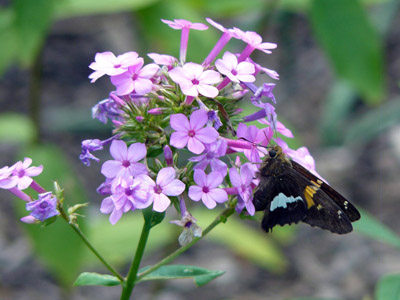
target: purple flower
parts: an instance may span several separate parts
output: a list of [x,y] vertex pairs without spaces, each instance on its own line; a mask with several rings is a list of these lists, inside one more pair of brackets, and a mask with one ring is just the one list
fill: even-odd
[[46,219],[50,218],[59,214],[57,210],[57,198],[50,192],[46,192],[48,193],[39,194],[39,199],[35,201],[30,202],[26,204],[26,210],[31,211],[30,215],[41,221],[43,221]]
[[[245,149],[235,148],[236,151],[243,151],[246,157],[252,162],[256,163],[261,162],[260,154],[264,156],[265,149],[273,135],[273,131],[268,128],[262,130],[258,129],[254,124],[248,127],[244,124],[240,123],[237,129],[237,135],[238,139],[241,138],[251,143],[252,143],[251,149]],[[265,147],[258,147],[263,146]]]
[[155,63],[159,65],[163,65],[167,66],[168,70],[171,70],[176,63],[177,63],[177,59],[175,57],[168,55],[153,53],[149,53],[147,54],[154,62]]
[[207,111],[208,119],[207,125],[210,126],[212,126],[217,130],[223,125],[218,115],[217,111],[211,109]]
[[244,49],[239,58],[239,61],[242,61],[249,57],[252,52],[256,49],[260,50],[267,54],[271,53],[270,49],[275,49],[278,45],[274,43],[263,43],[262,40],[261,36],[255,32],[249,31],[244,32],[236,27],[234,28],[236,35],[238,35],[243,42],[247,43],[247,47]]
[[223,203],[228,200],[228,196],[225,190],[217,187],[223,182],[223,175],[219,172],[212,172],[207,175],[202,169],[198,169],[194,171],[194,180],[197,185],[190,186],[188,194],[193,201],[197,201],[201,200],[207,208],[212,209],[216,206],[216,203]]
[[113,99],[108,98],[98,102],[92,109],[92,119],[96,118],[101,122],[105,124],[106,124],[109,118],[111,120],[120,119],[123,112],[123,111],[119,109],[117,104],[116,103]]
[[222,161],[218,159],[226,154],[227,146],[227,142],[221,139],[209,144],[205,145],[205,153],[199,156],[189,158],[189,161],[198,162],[193,169],[200,169],[205,170],[208,165],[210,165],[212,171],[216,171],[220,172],[224,177],[227,172],[227,165]]
[[175,19],[174,21],[164,20],[162,19],[161,21],[176,30],[182,30],[181,33],[180,55],[180,60],[182,63],[185,62],[188,42],[190,29],[201,30],[205,30],[209,27],[201,23],[193,23],[189,21],[182,19]]
[[276,103],[276,101],[275,97],[272,92],[272,91],[276,85],[277,84],[271,83],[264,83],[262,87],[258,88],[253,97],[251,97],[251,100],[254,106],[263,107],[264,103],[262,102],[261,101],[261,97],[264,96],[271,99],[273,103]]
[[187,245],[189,243],[193,240],[193,237],[201,237],[202,235],[202,228],[197,225],[197,221],[189,212],[185,211],[184,215],[181,220],[174,220],[169,222],[171,223],[183,227],[183,231],[180,235],[178,239],[180,245],[183,246]]
[[129,146],[129,149],[125,142],[121,140],[113,140],[113,141],[110,147],[110,152],[114,160],[109,160],[105,162],[102,166],[101,173],[108,178],[121,177],[126,178],[130,176],[138,176],[136,175],[147,173],[146,165],[137,162],[146,157],[147,151],[146,146],[142,143],[135,143]]
[[181,149],[187,145],[189,150],[190,151],[196,154],[199,154],[203,152],[205,148],[204,144],[208,144],[214,142],[218,138],[219,134],[215,129],[211,127],[207,127],[203,128],[206,124],[208,120],[207,114],[205,110],[200,109],[193,112],[190,117],[190,122],[185,115],[181,114],[175,114],[170,116],[170,123],[171,127],[176,131],[172,133],[170,140],[170,144],[176,148]]
[[240,175],[235,167],[234,167],[229,170],[230,179],[233,186],[237,188],[238,196],[238,202],[237,207],[240,212],[245,206],[247,211],[250,215],[254,215],[255,211],[255,208],[252,201],[253,199],[253,191],[252,184],[254,173],[248,162],[240,167]]
[[122,95],[127,95],[133,92],[139,95],[143,95],[151,91],[153,84],[150,79],[156,74],[159,69],[159,66],[155,64],[149,64],[143,67],[144,62],[143,58],[139,58],[136,64],[128,68],[127,72],[122,74],[111,77],[111,81],[116,87],[116,94],[121,96]]
[[158,212],[162,212],[167,209],[171,202],[168,196],[177,196],[183,193],[185,189],[185,185],[181,180],[175,179],[176,175],[175,169],[171,167],[167,167],[160,170],[157,175],[156,182],[147,175],[139,175],[138,180],[142,181],[147,186],[148,192],[148,200],[153,203],[153,210]]
[[17,178],[16,177],[12,178],[11,175],[13,171],[13,169],[12,167],[4,166],[4,167],[0,169],[0,188],[5,189],[10,189],[16,186],[17,182]]
[[96,71],[89,75],[92,83],[96,81],[96,80],[106,74],[110,76],[113,76],[121,74],[127,71],[128,67],[129,67],[135,64],[138,58],[138,54],[135,52],[128,52],[124,54],[120,55],[116,57],[112,52],[108,52],[97,53],[95,56],[95,62],[92,62],[88,67]]
[[81,148],[82,146],[82,151],[79,157],[83,164],[87,165],[85,166],[90,166],[90,159],[94,160],[99,163],[99,158],[96,157],[90,152],[95,151],[102,150],[103,148],[103,144],[101,140],[97,139],[90,139],[82,141]]
[[17,181],[16,185],[19,190],[23,190],[27,188],[33,183],[33,179],[30,177],[36,176],[42,173],[43,169],[43,165],[36,167],[28,167],[32,164],[32,159],[30,158],[25,158],[23,162],[20,161],[15,164],[11,167],[13,170],[11,175],[11,179]]
[[165,161],[168,166],[173,166],[173,154],[171,149],[167,144],[165,147],[164,145],[163,152],[163,156],[164,154]]
[[237,57],[233,54],[229,52],[225,52],[222,59],[218,59],[215,63],[216,67],[220,73],[227,76],[231,81],[236,82],[254,82],[256,78],[252,75],[255,73],[255,69],[254,65],[250,63],[245,61],[238,63]]
[[101,206],[100,211],[105,214],[110,214],[110,223],[114,225],[121,217],[124,213],[138,209],[143,209],[151,205],[152,201],[148,198],[147,194],[148,187],[139,180],[131,176],[127,178],[121,177],[113,181],[111,185],[111,189],[112,195],[108,197],[103,200]]
[[[286,128],[284,124],[279,121],[276,121],[276,131],[281,134],[289,138],[293,138],[294,137],[290,129]],[[273,126],[268,120],[264,119],[260,119],[259,121],[260,123],[269,125],[271,127]]]
[[202,66],[198,64],[189,62],[191,63],[187,63],[182,67],[177,67],[169,71],[170,78],[179,85],[183,93],[188,96],[196,97],[200,94],[206,97],[215,98],[219,93],[217,88],[211,85],[218,83],[221,78],[219,73],[212,70],[208,70],[204,71]]

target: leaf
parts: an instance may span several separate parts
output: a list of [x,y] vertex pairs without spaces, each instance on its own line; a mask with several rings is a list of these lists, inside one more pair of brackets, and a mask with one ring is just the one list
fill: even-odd
[[[64,220],[59,218],[56,222],[48,226],[21,224],[26,231],[32,242],[34,252],[55,276],[62,285],[69,287],[74,281],[81,266],[82,262],[83,253],[86,249],[82,241],[68,225]],[[33,158],[33,165],[37,166],[43,163],[44,169],[42,174],[36,178],[39,184],[47,190],[52,190],[53,179],[57,179],[62,188],[65,188],[65,204],[71,206],[77,203],[82,203],[87,202],[82,186],[77,182],[77,178],[70,168],[70,164],[66,159],[63,153],[57,147],[50,145],[28,147],[23,153],[24,155]],[[21,201],[15,200],[16,206],[19,217],[27,215],[25,208],[25,204]],[[85,232],[86,223],[86,219],[80,217],[79,222],[80,228]]]
[[365,12],[359,1],[337,0],[313,0],[311,6],[310,15],[313,28],[317,38],[324,49],[332,64],[338,76],[348,81],[364,96],[367,103],[372,104],[378,103],[384,98],[385,92],[385,82],[382,44],[375,30],[369,21]]
[[378,300],[396,300],[400,299],[400,274],[389,274],[391,275],[386,275],[381,278],[378,283],[376,288],[375,295],[375,299]]
[[356,119],[350,124],[348,126],[344,140],[344,144],[348,144],[365,143],[369,141],[385,130],[396,124],[400,123],[400,97],[397,97],[378,107],[374,108],[370,111],[361,116],[360,118]]
[[[155,280],[180,279],[189,278],[193,278],[196,285],[200,286],[204,285],[225,273],[224,271],[214,271],[194,266],[184,265],[165,265],[143,277],[140,281]],[[148,267],[140,269],[139,272],[145,271]]]
[[0,140],[2,144],[18,143],[25,144],[32,142],[36,134],[35,126],[29,118],[24,115],[15,113],[4,113],[0,115]]
[[0,9],[0,41],[4,41],[0,49],[0,75],[2,75],[9,66],[15,61],[17,54],[19,50],[17,34],[14,22],[15,12],[10,8],[6,8],[8,9],[2,8],[4,9]]
[[56,12],[56,16],[59,18],[68,18],[77,16],[88,15],[100,14],[105,13],[107,14],[135,10],[149,6],[155,3],[160,0],[116,0],[112,1],[104,0],[65,0],[61,1],[57,1]]
[[74,286],[96,285],[109,286],[113,286],[120,285],[121,283],[118,279],[117,277],[111,275],[95,273],[96,272],[85,272],[80,274],[74,283]]
[[143,215],[145,220],[145,224],[149,227],[147,228],[150,229],[155,226],[162,222],[165,216],[165,212],[160,213],[153,210],[152,206],[143,210]]
[[337,145],[343,142],[344,136],[346,129],[347,121],[357,99],[355,90],[343,81],[337,81],[332,87],[324,104],[324,110],[321,123],[321,131],[320,135],[326,145]]
[[54,0],[16,0],[12,2],[15,12],[15,25],[18,36],[19,44],[19,60],[25,65],[31,65],[36,59],[44,41],[50,26],[52,24]]
[[378,241],[386,243],[395,247],[400,248],[400,237],[393,231],[385,225],[373,217],[365,211],[359,209],[361,213],[361,219],[354,223],[353,224],[355,231]]
[[[223,244],[228,247],[235,253],[258,265],[271,271],[271,272],[280,273],[284,272],[287,266],[287,260],[278,247],[260,228],[254,229],[247,225],[244,221],[232,217],[228,219],[227,224],[221,224],[215,228],[207,235],[207,239],[217,243]],[[215,218],[215,213],[207,210],[198,210],[193,213],[203,229]]]

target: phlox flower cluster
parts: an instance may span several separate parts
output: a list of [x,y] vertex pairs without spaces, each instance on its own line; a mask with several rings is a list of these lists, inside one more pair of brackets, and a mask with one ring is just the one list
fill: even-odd
[[[277,72],[257,64],[249,57],[256,49],[268,54],[278,45],[266,42],[255,32],[243,31],[236,27],[228,29],[210,19],[206,19],[211,26],[221,31],[222,35],[203,62],[186,62],[186,56],[190,30],[208,30],[208,25],[182,20],[161,20],[175,30],[181,30],[180,57],[176,58],[167,54],[149,53],[150,63],[144,64],[145,59],[133,51],[117,56],[110,52],[97,53],[94,61],[89,67],[94,71],[89,77],[93,82],[107,74],[115,87],[108,99],[100,101],[93,109],[93,116],[104,123],[109,119],[114,123],[114,135],[104,142],[96,139],[83,141],[81,159],[88,166],[91,160],[99,161],[92,153],[111,143],[110,152],[113,159],[103,163],[101,171],[106,178],[105,182],[99,187],[98,192],[105,196],[101,206],[101,213],[110,214],[110,221],[113,225],[128,211],[150,207],[157,212],[163,212],[174,203],[181,215],[181,220],[172,222],[184,227],[184,233],[194,235],[199,233],[195,220],[188,211],[188,203],[199,202],[210,210],[221,204],[235,205],[238,212],[254,216],[253,191],[258,182],[257,175],[258,165],[267,154],[266,147],[272,144],[279,144],[288,156],[315,172],[314,161],[305,146],[297,150],[290,149],[281,137],[293,138],[293,133],[278,120],[274,105],[276,101],[273,91],[276,83],[270,82],[256,84],[256,78],[261,73],[265,73],[275,80],[279,79]],[[243,51],[238,53],[221,51],[232,38],[243,41]],[[238,106],[243,101],[254,107],[253,113],[243,116]],[[258,125],[245,123],[258,120]],[[179,239],[187,242],[187,235]]]
[[[202,62],[186,61],[190,31],[195,30],[209,30],[207,24],[178,20],[161,20],[172,29],[181,31],[180,57],[157,53],[149,53],[144,57],[133,51],[117,55],[110,52],[97,53],[89,68],[94,71],[88,76],[92,83],[107,75],[115,89],[93,107],[92,116],[103,123],[112,122],[114,129],[107,140],[89,139],[83,141],[80,159],[88,167],[92,161],[100,162],[93,152],[109,148],[112,158],[102,163],[101,172],[106,178],[96,191],[103,196],[100,211],[109,215],[110,222],[115,225],[125,213],[148,208],[163,214],[169,207],[176,207],[182,218],[171,222],[185,228],[179,241],[186,243],[194,236],[201,234],[201,230],[196,224],[196,219],[188,212],[195,203],[201,203],[209,210],[222,205],[235,206],[238,213],[254,215],[253,192],[258,183],[257,168],[267,154],[266,147],[277,143],[289,157],[315,172],[314,160],[306,148],[290,149],[281,137],[293,138],[293,134],[278,119],[275,109],[274,82],[257,83],[258,74],[265,73],[273,80],[279,80],[278,73],[254,62],[251,58],[253,51],[260,51],[268,55],[278,46],[274,43],[266,42],[257,33],[236,28],[227,28],[210,19],[205,19],[213,28],[221,32],[221,37]],[[30,177],[39,174],[38,169],[28,169],[29,161],[25,161],[0,171],[0,187],[20,190],[35,183]],[[36,203],[30,203],[28,209],[33,217],[41,221],[55,214],[54,201],[51,194],[41,194]],[[242,42],[242,51],[222,51],[232,38]],[[244,115],[239,103],[254,108],[252,113]]]

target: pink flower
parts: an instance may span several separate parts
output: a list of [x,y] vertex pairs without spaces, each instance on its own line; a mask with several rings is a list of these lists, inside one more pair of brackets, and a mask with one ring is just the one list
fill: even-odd
[[207,175],[204,171],[200,169],[196,169],[194,172],[194,181],[198,185],[190,186],[188,194],[193,201],[197,201],[201,200],[207,208],[212,209],[216,206],[216,203],[223,203],[228,200],[228,196],[225,190],[217,187],[223,182],[223,177],[220,172],[212,172]]
[[220,73],[227,76],[231,81],[236,82],[254,82],[256,78],[252,75],[255,73],[255,69],[254,65],[248,62],[242,62],[238,63],[237,57],[233,54],[229,52],[225,52],[222,59],[218,59],[215,63],[216,67]]
[[97,53],[95,57],[95,62],[92,62],[88,67],[96,71],[89,75],[92,83],[102,76],[106,74],[110,76],[113,76],[121,74],[127,71],[128,67],[137,64],[138,54],[135,52],[128,52],[124,54],[120,55],[116,57],[112,52],[106,51],[108,52]]
[[260,50],[266,53],[273,53],[269,50],[277,48],[277,44],[265,42],[264,44],[262,41],[262,37],[258,34],[257,33],[252,31],[248,31],[244,32],[238,28],[234,28],[235,32],[242,40],[243,41],[248,44],[251,48]]
[[[237,135],[238,139],[242,138],[247,141],[252,143],[251,149],[234,149],[237,151],[243,151],[246,157],[252,162],[257,163],[262,161],[260,157],[266,151],[265,148],[268,144],[270,139],[272,138],[273,132],[269,127],[263,130],[258,129],[254,124],[248,127],[244,124],[240,123],[237,129]],[[265,147],[258,147],[263,146]]]
[[170,116],[170,123],[171,127],[176,131],[172,133],[170,140],[170,144],[176,148],[181,149],[187,145],[189,150],[190,151],[196,154],[199,154],[203,152],[205,148],[204,144],[209,144],[213,142],[217,139],[219,135],[217,131],[212,127],[207,127],[203,128],[206,124],[208,120],[207,111],[200,109],[193,112],[190,117],[190,122],[185,115],[181,114],[175,114]]
[[193,23],[189,21],[182,19],[174,19],[174,21],[171,21],[162,19],[161,21],[169,26],[174,29],[179,30],[186,28],[188,28],[198,30],[205,30],[209,27],[201,23]]
[[157,175],[156,182],[147,175],[139,175],[138,180],[142,181],[147,187],[148,195],[147,193],[148,201],[153,202],[153,210],[158,212],[162,212],[167,209],[171,202],[168,196],[177,196],[183,193],[185,189],[185,185],[181,180],[175,179],[176,175],[175,169],[171,167],[167,167],[160,170]]
[[122,177],[126,178],[130,176],[135,176],[147,173],[146,165],[137,162],[141,160],[146,157],[147,151],[146,146],[142,143],[135,143],[129,146],[129,149],[125,142],[121,140],[113,140],[113,141],[110,147],[110,151],[111,155],[115,160],[109,160],[105,162],[102,166],[101,173],[108,178]]
[[19,161],[10,168],[13,168],[11,179],[17,181],[16,185],[18,189],[19,190],[23,190],[27,188],[33,183],[33,179],[31,177],[39,175],[43,171],[43,167],[42,165],[37,167],[28,167],[32,164],[32,159],[30,158],[25,158],[23,162]]
[[198,64],[194,63],[187,63],[182,67],[177,67],[169,71],[170,78],[179,85],[183,93],[188,96],[196,97],[200,94],[206,97],[215,98],[218,94],[218,89],[211,85],[217,83],[221,80],[220,75],[218,72],[211,70],[204,71],[202,66]]
[[188,42],[190,29],[201,30],[205,30],[209,27],[201,23],[193,23],[189,21],[181,19],[175,19],[174,21],[164,20],[161,21],[168,25],[172,28],[178,30],[182,30],[181,33],[180,55],[180,60],[182,64],[185,62]]
[[222,161],[218,158],[225,155],[227,150],[227,143],[224,139],[220,139],[215,142],[205,145],[205,153],[200,155],[201,156],[193,157],[189,158],[189,161],[198,162],[194,167],[194,169],[200,169],[205,170],[208,165],[210,165],[212,171],[219,171],[224,177],[227,172],[227,165]]
[[150,79],[156,74],[159,69],[159,66],[155,64],[148,64],[142,68],[144,63],[143,58],[138,58],[136,64],[128,68],[128,69],[125,73],[111,77],[111,81],[116,87],[116,94],[121,96],[123,95],[127,95],[133,92],[139,95],[143,95],[151,91],[153,83]]
[[175,57],[168,55],[153,53],[149,53],[147,54],[154,62],[155,63],[159,65],[164,65],[168,67],[168,70],[172,69],[172,68],[177,61],[177,60]]
[[233,186],[237,188],[238,196],[239,194],[238,201],[238,207],[240,211],[245,207],[247,211],[250,215],[254,215],[255,211],[255,208],[252,201],[253,197],[253,191],[252,184],[254,173],[249,163],[246,163],[240,167],[240,175],[237,170],[238,169],[234,168],[229,169],[229,173],[231,182]]
[[9,166],[4,166],[4,167],[0,169],[0,188],[5,189],[10,189],[14,187],[17,183],[17,177],[11,178],[11,173],[12,175],[13,168],[7,167]]

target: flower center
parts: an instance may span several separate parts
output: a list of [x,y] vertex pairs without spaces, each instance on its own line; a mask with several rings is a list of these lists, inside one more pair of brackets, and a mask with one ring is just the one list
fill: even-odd
[[192,221],[187,221],[184,226],[186,228],[190,228],[192,225],[193,224]]
[[202,189],[203,193],[208,193],[209,192],[209,188],[206,186],[205,185]]
[[191,129],[191,130],[188,131],[188,136],[190,137],[194,137],[195,135],[195,131]]
[[126,168],[130,166],[131,165],[130,161],[126,160],[123,160],[122,162],[122,166]]
[[45,202],[40,203],[39,206],[40,209],[46,209],[48,207],[48,203],[44,201]]
[[26,170],[23,169],[19,170],[17,174],[19,178],[21,178],[25,176],[25,171]]
[[198,85],[199,84],[199,80],[195,79],[193,79],[192,82],[193,85]]
[[114,68],[120,68],[121,66],[121,64],[118,64],[114,65]]
[[158,194],[161,194],[162,192],[162,188],[158,185],[157,184],[154,188],[154,192]]
[[235,70],[233,70],[230,72],[234,75],[237,75],[239,73]]
[[133,194],[133,190],[130,186],[129,188],[126,188],[125,191],[126,196],[131,196]]
[[133,81],[137,80],[138,76],[137,74],[133,74],[132,79]]

